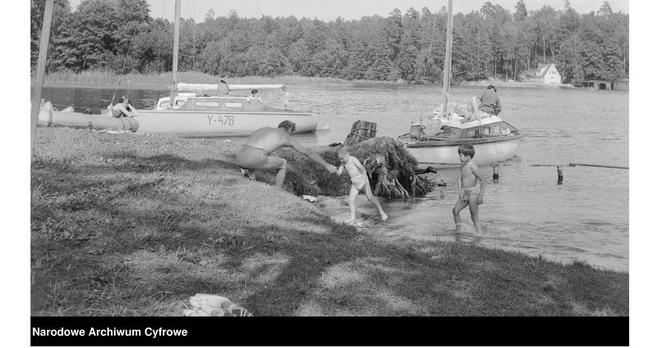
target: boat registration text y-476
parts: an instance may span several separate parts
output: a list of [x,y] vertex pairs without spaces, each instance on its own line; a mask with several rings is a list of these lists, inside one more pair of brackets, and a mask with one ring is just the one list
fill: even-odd
[[208,115],[209,125],[210,126],[214,125],[213,124],[213,123],[217,123],[223,126],[232,126],[235,124],[234,119],[234,115],[226,114],[214,114],[212,115]]

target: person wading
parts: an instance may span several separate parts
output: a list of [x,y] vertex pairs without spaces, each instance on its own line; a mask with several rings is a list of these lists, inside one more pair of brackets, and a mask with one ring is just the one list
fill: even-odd
[[266,127],[258,129],[251,134],[236,156],[238,164],[242,171],[243,175],[248,176],[252,179],[255,179],[255,170],[268,170],[279,169],[275,179],[275,185],[281,187],[285,177],[287,165],[286,159],[271,155],[275,151],[283,147],[290,147],[307,156],[327,169],[331,174],[337,170],[334,166],[326,162],[318,154],[311,150],[304,147],[296,140],[291,136],[295,133],[296,125],[292,122],[287,120],[280,123],[277,128]]

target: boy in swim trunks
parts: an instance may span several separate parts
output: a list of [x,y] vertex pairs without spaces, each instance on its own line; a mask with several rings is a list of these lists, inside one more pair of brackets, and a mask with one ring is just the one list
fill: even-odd
[[351,216],[347,223],[355,224],[356,210],[355,201],[358,194],[363,190],[368,200],[372,202],[377,208],[384,222],[388,217],[382,208],[377,198],[372,194],[366,170],[356,157],[350,155],[350,154],[346,148],[342,148],[339,152],[339,156],[342,161],[342,165],[338,166],[337,175],[341,175],[345,167],[351,178],[351,186],[349,194],[349,201]]
[[292,137],[296,129],[295,123],[287,120],[280,123],[277,128],[266,127],[258,129],[251,134],[236,156],[238,164],[244,176],[247,171],[246,175],[253,179],[255,178],[254,170],[266,170],[279,169],[275,179],[275,185],[279,187],[282,185],[286,174],[287,163],[285,159],[270,154],[283,147],[290,147],[306,155],[313,160],[326,168],[330,173],[334,173],[336,169],[334,166],[326,162],[315,152],[304,147]]
[[[485,182],[479,173],[479,169],[477,165],[471,161],[475,153],[474,147],[469,144],[462,144],[458,150],[459,158],[463,165],[460,170],[459,183],[459,198],[453,209],[454,220],[456,227],[456,232],[460,234],[461,224],[460,211],[469,205],[471,217],[477,233],[481,233],[481,229],[478,215],[479,211],[479,205],[483,203],[483,197],[485,186]],[[479,191],[476,186],[478,178],[480,182],[480,186]]]

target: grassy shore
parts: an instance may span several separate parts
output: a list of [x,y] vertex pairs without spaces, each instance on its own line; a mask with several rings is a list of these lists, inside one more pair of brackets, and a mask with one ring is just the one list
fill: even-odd
[[581,262],[565,265],[510,252],[459,243],[425,242],[403,239],[397,243],[378,239],[348,226],[335,223],[315,205],[274,186],[241,178],[233,157],[240,144],[215,140],[100,133],[74,129],[38,128],[32,167],[31,290],[31,315],[67,316],[96,315],[124,316],[145,315],[182,315],[190,297],[201,292],[225,296],[259,316],[354,315],[431,315],[454,316],[525,315],[628,315],[628,274],[595,269]]
[[[173,76],[171,72],[167,72],[156,74],[139,74],[133,73],[122,75],[100,71],[87,71],[79,73],[65,72],[53,72],[45,76],[45,87],[73,87],[96,88],[113,88],[117,87],[131,89],[168,89],[172,82]],[[359,83],[382,83],[378,81],[351,81],[329,77],[306,77],[294,75],[274,76],[276,77],[252,76],[223,78],[230,84],[276,84],[299,85],[342,84]],[[218,83],[220,77],[198,72],[179,72],[179,81],[190,83]]]

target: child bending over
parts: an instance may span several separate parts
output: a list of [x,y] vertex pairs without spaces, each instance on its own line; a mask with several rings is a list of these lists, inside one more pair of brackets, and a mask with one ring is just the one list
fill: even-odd
[[339,155],[342,161],[342,165],[338,167],[337,175],[341,175],[345,167],[351,178],[351,186],[349,194],[349,201],[351,216],[348,223],[355,224],[356,210],[355,201],[358,194],[363,190],[368,200],[370,200],[377,208],[381,216],[381,218],[384,222],[389,216],[384,212],[377,198],[372,194],[366,170],[356,157],[351,156],[346,148],[342,148],[339,152]]
[[[477,233],[481,233],[481,229],[478,215],[479,211],[479,205],[483,203],[483,197],[485,186],[485,182],[480,175],[478,166],[472,162],[475,152],[474,146],[467,144],[462,144],[458,150],[459,158],[463,165],[460,170],[459,183],[459,198],[453,209],[454,220],[456,227],[456,232],[460,234],[461,224],[460,211],[469,205],[471,217]],[[478,192],[476,185],[478,178],[480,182],[480,187]]]

